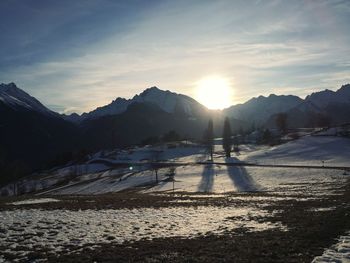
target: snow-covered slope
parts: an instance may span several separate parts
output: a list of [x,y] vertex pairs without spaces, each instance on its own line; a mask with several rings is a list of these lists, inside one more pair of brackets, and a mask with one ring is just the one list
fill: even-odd
[[31,96],[19,88],[13,83],[6,84],[2,83],[1,85],[0,83],[0,102],[1,102],[15,110],[22,108],[29,110],[38,112],[49,115],[57,115],[57,114],[47,108],[42,104],[35,98]]
[[288,164],[296,165],[300,164],[305,165],[323,165],[323,161],[325,166],[348,166],[350,158],[350,139],[345,137],[325,136],[306,136],[297,140],[270,148],[257,151],[248,155],[244,160],[248,162],[257,162],[261,164]]
[[[301,139],[273,147],[262,146],[241,146],[241,154],[225,160],[221,147],[215,147],[214,161],[221,163],[226,162],[230,163],[243,161],[252,163],[276,165],[310,165],[319,166],[319,169],[286,168],[272,167],[251,167],[229,166],[218,164],[193,164],[199,161],[204,162],[208,157],[204,148],[194,145],[179,145],[175,148],[169,148],[165,146],[137,148],[127,151],[113,151],[93,155],[87,163],[76,166],[70,166],[47,172],[24,180],[19,184],[25,191],[51,189],[41,192],[45,194],[100,194],[137,188],[141,191],[154,192],[171,190],[193,192],[214,192],[218,193],[236,191],[258,191],[280,189],[281,185],[298,182],[326,182],[334,180],[334,176],[342,175],[343,171],[335,170],[324,170],[321,166],[347,166],[350,159],[350,140],[346,138],[329,136],[306,136]],[[158,160],[183,163],[184,165],[173,167],[165,167],[158,170],[159,183],[156,183],[155,171],[148,164],[135,166],[134,162],[146,162],[152,160]],[[130,167],[116,168],[116,164],[122,162],[130,162]],[[11,194],[14,186],[10,185],[0,190]],[[80,176],[71,177],[72,170],[81,172]],[[171,178],[171,174],[175,175],[175,184]]]
[[136,95],[131,99],[118,98],[113,101],[109,104],[105,106],[100,107],[88,113],[83,113],[78,119],[76,114],[63,117],[66,119],[75,122],[84,120],[89,119],[95,119],[103,116],[119,114],[125,112],[129,105],[133,103],[148,103],[156,105],[161,109],[168,113],[183,113],[189,116],[193,116],[197,114],[197,112],[206,108],[193,99],[187,96],[168,91],[161,90],[156,87],[152,87],[145,90],[138,95]]

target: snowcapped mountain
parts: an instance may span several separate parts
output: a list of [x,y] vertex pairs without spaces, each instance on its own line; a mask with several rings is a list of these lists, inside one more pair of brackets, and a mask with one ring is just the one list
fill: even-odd
[[310,102],[320,108],[325,108],[330,105],[332,104],[339,103],[350,103],[350,84],[346,84],[348,85],[343,85],[340,89],[336,91],[332,91],[327,89],[326,90],[314,93],[306,97],[305,102]]
[[287,95],[289,96],[272,94],[267,97],[261,96],[253,98],[243,104],[234,105],[224,110],[225,114],[231,117],[241,120],[249,121],[250,123],[254,123],[258,125],[264,124],[271,115],[282,112],[285,112],[294,107],[300,104],[303,100],[297,96]]
[[[287,111],[287,120],[289,128],[310,127],[322,127],[330,125],[339,125],[345,122],[350,122],[350,84],[346,84],[336,91],[327,90],[313,93],[305,98],[301,103]],[[271,127],[275,127],[275,115],[271,115],[265,126]]]
[[[331,124],[335,125],[350,121],[350,84],[345,85],[335,92],[327,90],[311,94],[304,100],[295,96],[283,96],[271,95],[267,97],[261,96],[253,98],[245,103],[233,106],[222,111],[211,111],[190,97],[153,87],[146,90],[130,99],[118,98],[111,103],[83,115],[73,114],[64,118],[60,115],[48,109],[36,99],[17,87],[14,83],[0,84],[0,163],[7,164],[5,171],[13,166],[20,166],[24,175],[27,170],[38,169],[45,164],[59,163],[75,152],[124,147],[141,143],[150,138],[160,138],[170,131],[174,131],[184,138],[201,138],[210,118],[214,119],[214,129],[217,134],[221,134],[224,117],[229,116],[232,122],[232,128],[237,130],[240,126],[249,127],[253,123],[260,126],[271,127],[275,125],[276,113],[286,112],[289,127],[323,127]],[[8,174],[9,178],[3,178],[6,173],[2,172],[0,167],[0,181],[11,180],[14,175]],[[84,125],[75,124],[83,121]]]
[[[313,93],[304,100],[296,96],[290,95],[278,95],[272,94],[267,97],[261,96],[251,99],[245,103],[232,106],[222,111],[218,112],[215,117],[220,123],[222,115],[228,116],[233,119],[244,121],[248,125],[253,123],[260,126],[273,122],[271,117],[281,112],[288,112],[292,115],[297,115],[290,119],[297,120],[301,119],[304,121],[295,121],[296,125],[306,125],[312,121],[315,117],[319,118],[320,114],[323,116],[329,115],[338,122],[347,118],[343,116],[335,116],[337,111],[343,113],[348,111],[346,105],[350,105],[350,84],[342,86],[338,91],[325,90],[320,92]],[[75,114],[64,116],[65,119],[75,123],[97,119],[106,116],[111,116],[121,114],[127,111],[128,107],[132,104],[136,103],[151,104],[156,106],[160,109],[167,113],[174,114],[180,113],[184,116],[196,118],[209,118],[215,113],[210,111],[195,100],[187,96],[168,91],[161,90],[156,87],[151,87],[130,99],[118,98],[107,105],[81,115]]]
[[0,84],[0,180],[0,184],[5,181],[11,181],[16,177],[25,175],[33,170],[41,168],[53,162],[60,154],[78,149],[81,136],[78,127],[70,122],[66,121],[58,114],[48,109],[36,99],[17,87],[13,82],[8,84]]
[[74,122],[78,122],[84,120],[89,120],[96,119],[100,117],[111,115],[115,115],[120,114],[126,111],[129,106],[134,103],[141,103],[152,104],[157,106],[164,111],[168,113],[182,113],[188,116],[193,117],[199,114],[206,109],[206,108],[199,103],[195,100],[190,97],[172,92],[162,90],[156,87],[152,87],[145,90],[141,93],[139,95],[135,95],[132,99],[125,99],[119,97],[106,106],[99,107],[96,109],[88,113],[83,113],[79,118],[76,114],[63,117],[66,119]]
[[170,113],[174,113],[177,111],[181,111],[185,113],[190,116],[195,115],[195,108],[205,108],[193,99],[187,96],[180,94],[174,93],[169,91],[165,91],[161,90],[156,87],[152,87],[144,91],[139,95],[134,96],[133,101],[137,102],[154,104],[158,106],[166,112]]
[[58,114],[48,109],[35,98],[31,96],[19,88],[13,83],[5,84],[1,83],[3,84],[0,84],[0,104],[2,101],[2,103],[11,108],[15,110],[20,109],[26,109],[26,110],[39,112],[43,114],[50,115],[57,115],[58,117]]
[[131,104],[131,100],[123,99],[125,98],[119,98],[119,97],[113,101],[109,104],[98,108],[88,113],[84,113],[80,116],[75,120],[78,121],[78,122],[82,120],[89,119],[94,119],[105,116],[110,115],[114,115],[119,114],[126,111],[127,107]]

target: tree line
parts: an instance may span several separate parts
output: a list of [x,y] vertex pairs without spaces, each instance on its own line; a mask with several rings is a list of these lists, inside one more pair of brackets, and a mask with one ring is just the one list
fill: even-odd
[[[224,121],[222,136],[222,143],[225,154],[227,158],[231,157],[231,153],[234,142],[234,139],[232,138],[232,134],[230,122],[228,117],[226,117]],[[208,152],[210,156],[210,160],[213,161],[214,143],[214,138],[213,121],[211,118],[208,123],[207,129],[205,130],[204,137],[204,142],[206,146]]]

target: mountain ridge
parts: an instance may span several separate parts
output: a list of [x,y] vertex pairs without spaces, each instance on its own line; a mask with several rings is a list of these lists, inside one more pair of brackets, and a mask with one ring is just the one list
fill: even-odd
[[[189,96],[161,90],[155,87],[150,88],[128,100],[118,98],[108,105],[98,108],[101,115],[95,118],[87,118],[80,124],[65,119],[59,114],[48,109],[36,99],[19,88],[14,83],[0,84],[0,150],[0,184],[3,176],[9,180],[19,175],[15,167],[35,169],[42,168],[44,164],[59,163],[80,152],[91,152],[99,150],[141,144],[149,138],[161,138],[165,134],[171,131],[178,133],[180,137],[201,140],[209,119],[214,119],[214,129],[216,136],[220,136],[225,116],[230,117],[232,132],[240,130],[251,131],[252,127],[259,128],[270,128],[275,127],[275,118],[278,113],[283,112],[288,116],[288,128],[307,127],[324,127],[333,124],[339,124],[350,121],[350,85],[346,84],[335,92],[323,91],[311,94],[304,100],[294,95],[277,95],[271,94],[267,97],[261,96],[253,98],[242,104],[235,105],[221,111],[209,110]],[[80,116],[72,113],[71,118],[76,118],[79,122]],[[110,112],[111,103],[114,111]]]
[[38,100],[21,89],[17,87],[15,83],[12,82],[8,84],[1,83],[0,86],[0,101],[13,109],[18,109],[18,106],[26,109],[40,112],[44,114],[50,115],[54,115],[59,116],[59,114],[51,110],[46,107]]
[[[103,116],[119,114],[125,112],[130,105],[135,102],[155,104],[161,109],[169,113],[175,113],[175,111],[179,111],[192,117],[197,115],[202,111],[211,111],[194,99],[186,95],[180,94],[166,90],[162,90],[154,86],[147,89],[129,99],[118,97],[109,104],[99,107],[89,112],[81,114],[73,113],[69,115],[59,114],[47,108],[39,101],[21,89],[12,82],[8,84],[0,83],[0,102],[6,104],[14,109],[20,107],[50,115],[59,116],[74,123],[87,119],[95,119]],[[312,93],[304,99],[294,95],[279,95],[271,94],[268,96],[262,96],[254,97],[243,103],[233,105],[225,109],[221,110],[224,114],[234,118],[243,120],[248,119],[258,124],[262,124],[267,120],[269,116],[279,112],[286,112],[296,107],[302,112],[306,112],[310,111],[321,112],[330,105],[337,104],[346,104],[350,103],[350,84],[344,84],[336,92],[328,89],[321,91]]]
[[[36,99],[19,88],[13,82],[8,84],[0,84],[0,102],[6,104],[14,109],[17,107],[28,110],[34,110],[51,116],[60,117],[75,124],[109,115],[117,115],[125,112],[130,105],[134,103],[148,103],[156,105],[162,110],[168,113],[179,113],[190,118],[194,118],[202,117],[209,114],[215,110],[208,109],[191,97],[166,90],[162,90],[154,86],[146,89],[142,92],[129,99],[118,97],[109,104],[99,107],[92,111],[80,115],[73,113],[69,115],[59,114],[47,108]],[[261,126],[268,122],[271,122],[270,117],[278,113],[283,112],[294,114],[292,111],[308,115],[319,114],[327,115],[327,109],[333,111],[341,104],[350,105],[350,84],[344,84],[336,92],[328,89],[321,91],[312,93],[304,99],[294,95],[279,95],[271,94],[268,96],[262,96],[254,97],[243,103],[234,105],[222,110],[215,111],[232,118],[255,124]]]
[[144,90],[144,91],[139,94],[136,94],[133,98],[129,99],[118,97],[110,103],[106,105],[96,108],[96,109],[81,115],[73,114],[75,115],[62,115],[67,120],[75,122],[80,122],[84,121],[88,119],[95,119],[103,116],[120,114],[126,111],[128,107],[134,102],[149,103],[154,104],[160,107],[164,111],[169,113],[173,113],[176,111],[181,111],[185,113],[189,116],[193,116],[197,114],[199,109],[203,111],[205,107],[191,97],[166,90],[162,90],[154,86]]

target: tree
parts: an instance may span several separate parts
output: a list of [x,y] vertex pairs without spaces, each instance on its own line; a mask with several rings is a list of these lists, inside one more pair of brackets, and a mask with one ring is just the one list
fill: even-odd
[[160,142],[160,140],[158,136],[151,136],[149,137],[148,137],[142,140],[141,143],[143,145],[153,145]]
[[235,151],[236,153],[239,152],[239,148],[240,138],[244,138],[244,136],[242,136],[236,135],[235,137],[234,135],[232,141],[234,153]]
[[204,141],[207,148],[207,150],[210,156],[210,160],[213,161],[213,154],[214,148],[213,144],[214,138],[213,126],[213,122],[211,118],[208,123],[208,126],[205,132],[204,137]]
[[255,121],[254,123],[253,121],[250,131],[250,133],[255,131],[256,129]]
[[319,127],[330,127],[331,123],[331,118],[329,116],[319,113],[321,114],[317,114],[316,119],[316,126]]
[[232,136],[230,124],[229,120],[226,116],[224,123],[223,134],[223,146],[225,153],[225,154],[227,158],[231,157],[232,140],[231,137]]
[[272,140],[272,136],[270,131],[269,129],[265,129],[262,135],[262,137],[261,142],[265,144],[270,144]]
[[244,136],[242,135],[244,135],[244,131],[242,126],[240,126],[238,131],[238,135]]
[[163,135],[162,140],[165,142],[170,142],[179,141],[181,137],[180,136],[175,130],[172,130],[168,132]]
[[160,157],[160,156],[162,152],[161,150],[153,150],[152,158],[151,159],[153,164],[152,165],[153,170],[155,173],[156,178],[156,182],[157,184],[159,180],[158,179],[158,170],[159,168],[157,164],[155,163],[159,161]]
[[284,134],[287,132],[287,114],[285,113],[281,113],[277,114],[277,115],[275,120],[277,128]]

